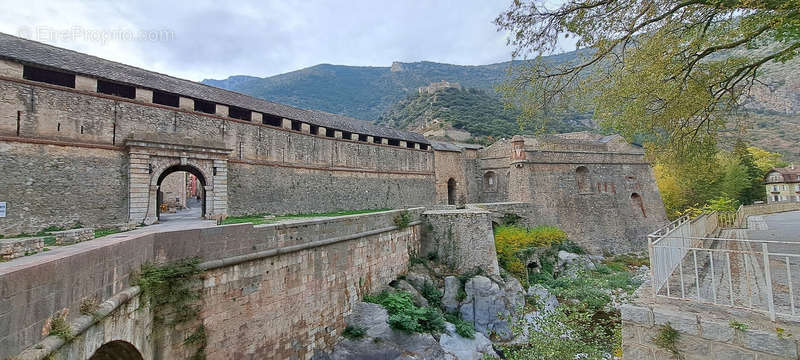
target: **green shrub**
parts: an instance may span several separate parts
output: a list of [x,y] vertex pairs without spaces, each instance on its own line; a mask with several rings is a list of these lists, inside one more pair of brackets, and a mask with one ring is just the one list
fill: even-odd
[[730,320],[729,325],[732,328],[737,330],[744,331],[748,329],[749,327],[746,323],[740,322],[736,320]]
[[411,221],[411,214],[406,210],[402,210],[394,219],[394,223],[399,229],[403,229],[409,226],[409,225]]
[[427,259],[430,261],[437,261],[438,259],[438,253],[434,251],[432,251],[427,254]]
[[498,261],[499,265],[519,279],[525,286],[527,281],[526,276],[526,270],[520,255],[526,252],[538,248],[544,248],[559,244],[566,241],[567,237],[566,233],[556,227],[550,226],[538,226],[531,229],[527,229],[511,225],[503,225],[496,228],[494,234]]
[[348,325],[343,331],[342,335],[346,338],[352,340],[356,340],[361,338],[366,334],[366,330],[363,328],[355,326]]
[[68,313],[62,312],[52,317],[49,333],[48,335],[56,336],[61,338],[65,340],[68,340],[72,338],[71,328],[66,318]]
[[441,304],[441,299],[443,295],[434,285],[429,282],[425,282],[420,292],[422,296],[426,299],[431,307],[439,308]]
[[444,319],[441,312],[438,308],[426,307],[424,308],[414,305],[411,295],[404,291],[400,291],[391,293],[385,291],[375,296],[365,296],[364,301],[378,304],[386,308],[389,315],[388,322],[392,328],[404,331],[410,333],[442,333],[445,329]]
[[[174,311],[173,318],[167,325],[173,325],[194,319],[200,309],[196,303],[199,298],[200,294],[193,284],[200,272],[199,266],[200,258],[191,258],[164,265],[158,265],[147,263],[142,265],[140,272],[133,277],[132,284],[140,287],[144,301],[152,308],[157,309],[164,306],[169,306]],[[158,324],[165,322],[160,316],[156,316],[155,319]]]
[[445,314],[444,316],[446,321],[451,323],[455,325],[456,331],[457,334],[465,338],[473,339],[475,331],[472,324],[462,319],[457,315],[451,314]]
[[47,236],[43,238],[43,242],[45,246],[51,246],[56,245],[57,240],[55,236]]

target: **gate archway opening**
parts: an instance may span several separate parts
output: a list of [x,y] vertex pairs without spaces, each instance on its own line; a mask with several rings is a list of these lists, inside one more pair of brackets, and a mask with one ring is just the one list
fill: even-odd
[[450,178],[447,183],[448,205],[455,205],[456,203],[456,183],[455,179],[451,178]]
[[202,218],[206,216],[206,196],[205,187],[207,182],[202,172],[194,166],[188,165],[173,165],[164,170],[159,176],[157,181],[156,204],[156,216],[159,221],[166,221],[182,219]]
[[137,350],[135,346],[127,342],[119,340],[115,340],[104,344],[93,353],[89,360],[143,360],[141,353]]

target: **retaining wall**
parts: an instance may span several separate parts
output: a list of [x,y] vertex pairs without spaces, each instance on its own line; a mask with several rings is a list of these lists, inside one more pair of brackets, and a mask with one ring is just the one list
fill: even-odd
[[[726,316],[715,316],[713,312],[700,306],[693,306],[689,303],[678,306],[667,307],[662,305],[653,306],[625,305],[621,308],[623,323],[622,335],[623,349],[623,360],[649,360],[674,358],[669,351],[656,345],[653,340],[667,323],[679,333],[676,347],[681,357],[686,360],[703,359],[717,359],[721,360],[738,359],[768,360],[781,359],[798,359],[798,343],[794,335],[788,336],[798,329],[796,325],[785,323],[761,323],[740,312],[736,315]],[[745,330],[733,329],[729,320],[736,320],[748,326]],[[783,328],[783,335],[779,335],[777,328]]]

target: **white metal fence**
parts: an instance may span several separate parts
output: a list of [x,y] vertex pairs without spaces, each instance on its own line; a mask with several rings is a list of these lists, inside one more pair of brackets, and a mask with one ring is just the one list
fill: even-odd
[[651,283],[654,298],[672,298],[746,309],[764,313],[774,320],[777,315],[796,316],[798,311],[795,305],[798,301],[794,290],[800,277],[800,242],[755,240],[746,239],[746,230],[730,230],[728,238],[714,237],[722,226],[729,228],[746,227],[747,216],[766,212],[760,208],[740,208],[735,218],[712,213],[702,215],[695,219],[683,217],[648,235],[648,247],[651,265]]
[[713,234],[718,230],[716,213],[702,215],[692,220],[687,216],[682,217],[648,235],[648,246],[651,268],[651,278],[654,291],[664,286],[668,280],[669,276],[673,273],[688,253],[688,249],[698,245],[692,238],[704,238]]

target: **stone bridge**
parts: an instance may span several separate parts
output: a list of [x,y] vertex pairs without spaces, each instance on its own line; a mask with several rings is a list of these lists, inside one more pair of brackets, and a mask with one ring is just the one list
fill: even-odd
[[[243,224],[135,235],[119,234],[0,264],[0,359],[158,359],[189,358],[198,352],[198,345],[187,340],[202,325],[206,335],[204,354],[211,359],[310,358],[316,351],[329,349],[339,338],[344,327],[344,317],[363,294],[386,284],[407,268],[410,254],[419,251],[422,208],[408,209],[412,219],[409,227],[398,228],[393,221],[403,210],[311,220],[287,224],[256,225]],[[130,285],[130,278],[144,263],[165,263],[193,257],[201,257],[200,310],[198,318],[166,329],[154,325],[154,316],[149,306],[143,306],[139,287]],[[54,318],[65,313],[71,329],[71,337],[47,336]],[[104,299],[95,312],[81,314],[81,304],[88,298]]]

